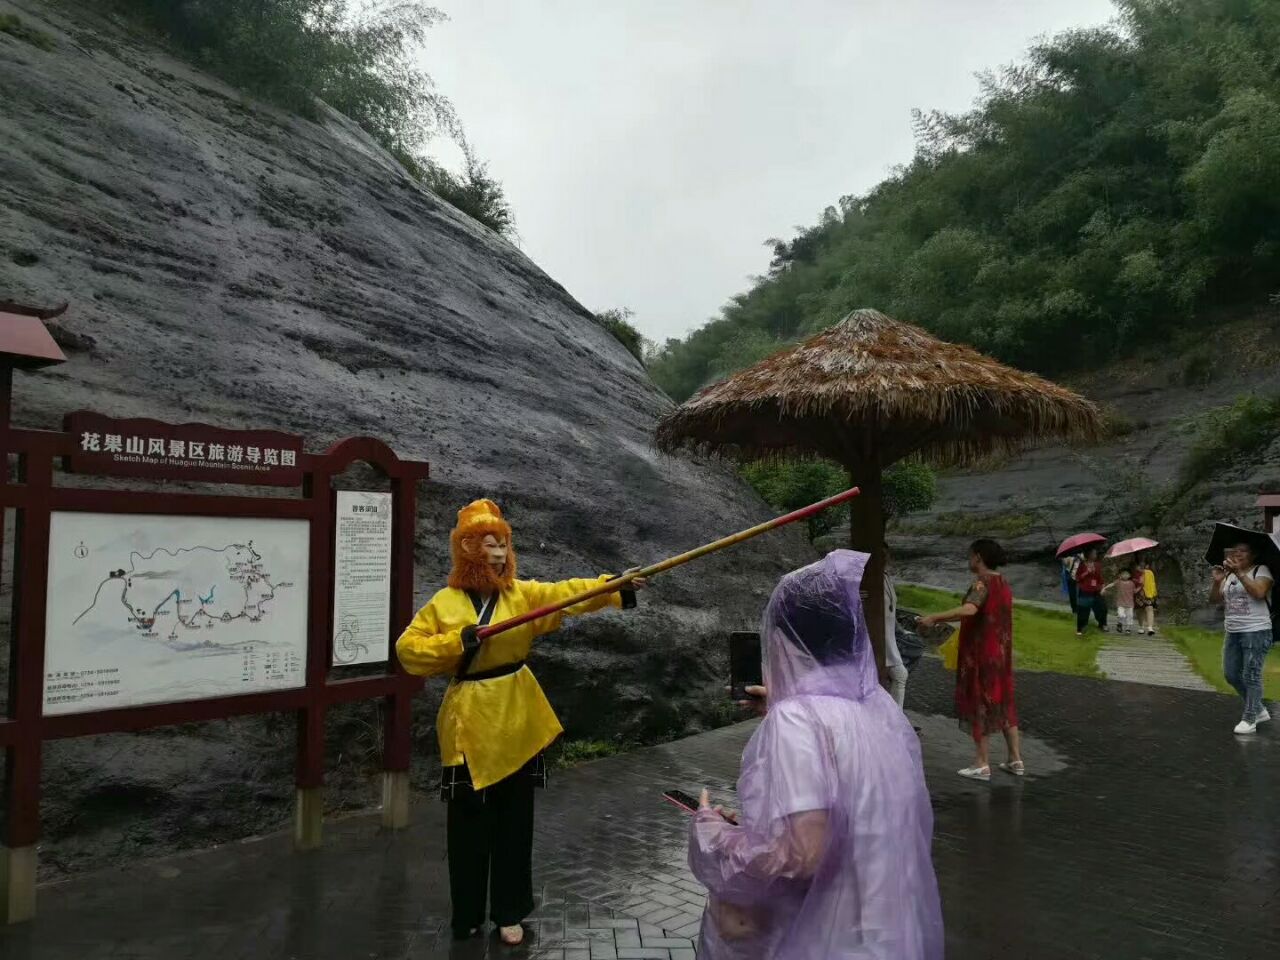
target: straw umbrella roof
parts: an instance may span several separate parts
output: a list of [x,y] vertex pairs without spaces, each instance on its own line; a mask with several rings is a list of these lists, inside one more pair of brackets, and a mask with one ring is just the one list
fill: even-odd
[[1093,439],[1101,433],[1101,416],[1094,403],[1040,377],[1005,366],[971,348],[939,340],[919,328],[863,308],[822,333],[699,392],[660,422],[656,439],[661,449],[693,448],[749,461],[775,455],[823,455],[850,466],[885,466],[912,454],[940,465],[962,465],[1052,439]]

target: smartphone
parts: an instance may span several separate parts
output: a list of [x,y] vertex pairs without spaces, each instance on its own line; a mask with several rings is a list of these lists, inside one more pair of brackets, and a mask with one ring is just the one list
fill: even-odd
[[[663,798],[674,805],[690,813],[695,813],[699,808],[699,801],[689,794],[679,790],[672,789],[663,792]],[[722,813],[725,820],[736,825],[737,820]]]
[[679,790],[672,789],[664,792],[662,797],[671,803],[691,813],[696,812],[699,808],[699,801],[689,794]]
[[730,698],[736,702],[748,699],[745,687],[763,684],[761,643],[759,632],[732,632],[729,639],[730,681]]

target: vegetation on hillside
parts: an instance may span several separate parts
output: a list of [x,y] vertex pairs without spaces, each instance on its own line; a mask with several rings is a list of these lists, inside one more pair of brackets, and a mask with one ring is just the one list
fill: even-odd
[[1280,286],[1280,46],[1280,5],[1272,0],[1116,0],[1118,20],[1110,26],[1072,31],[1033,46],[1024,62],[984,76],[979,101],[966,114],[917,113],[918,150],[913,160],[862,196],[846,196],[791,240],[773,240],[769,273],[731,301],[719,317],[682,341],[670,340],[651,358],[652,375],[673,398],[683,401],[699,387],[832,324],[854,307],[873,306],[1019,366],[1055,374],[1159,337],[1205,305],[1245,302]]
[[[420,0],[387,0],[358,7],[349,0],[113,0],[116,6],[164,35],[201,66],[235,86],[311,118],[318,117],[317,102],[322,101],[355,121],[440,197],[496,231],[509,234],[515,224],[501,187],[467,146],[452,105],[414,63],[429,28],[445,16]],[[428,141],[443,134],[464,148],[466,167],[460,176],[431,161],[422,151]]]
[[18,40],[32,45],[42,50],[52,50],[55,45],[53,39],[46,33],[28,25],[18,16],[14,14],[0,14],[0,32],[13,37]]
[[614,308],[595,314],[596,321],[616,338],[642,364],[645,360],[645,350],[647,342],[638,329],[632,324],[633,311],[627,308]]

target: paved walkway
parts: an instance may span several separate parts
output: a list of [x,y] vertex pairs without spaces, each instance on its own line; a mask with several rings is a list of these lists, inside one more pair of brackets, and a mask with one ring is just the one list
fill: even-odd
[[[945,906],[948,960],[1004,959],[1237,960],[1280,956],[1280,815],[1280,730],[1235,739],[1238,702],[1221,694],[1042,674],[1018,677],[1029,777],[976,784],[954,776],[970,747],[948,714],[952,676],[927,660],[912,678],[907,704],[923,732],[925,763],[936,814],[934,856]],[[490,957],[689,959],[702,897],[684,865],[684,820],[658,797],[663,787],[710,788],[715,796],[731,799],[738,758],[752,727],[744,725],[576,768],[559,776],[540,799],[537,865],[541,901],[532,948],[512,952],[485,941],[449,944],[441,804],[420,798],[411,829],[395,834],[380,832],[373,817],[354,817],[328,826],[324,850],[292,855],[287,836],[274,836],[202,853],[137,864],[43,888],[36,922],[0,933],[0,958],[18,960],[424,960]]]
[[1114,680],[1203,691],[1213,691],[1213,687],[1194,670],[1187,658],[1172,640],[1160,635],[1152,636],[1131,634],[1119,635],[1113,632],[1109,634],[1097,656],[1097,665],[1105,677]]

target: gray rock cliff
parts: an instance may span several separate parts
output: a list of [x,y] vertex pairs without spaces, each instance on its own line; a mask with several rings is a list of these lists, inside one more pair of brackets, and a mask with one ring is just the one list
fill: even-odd
[[[448,567],[447,536],[458,507],[479,495],[499,500],[514,525],[523,575],[546,580],[616,570],[673,553],[764,519],[768,509],[726,468],[657,456],[649,445],[655,422],[670,406],[636,361],[562,288],[517,249],[428,193],[344,117],[313,123],[250,100],[84,6],[0,0],[0,14],[14,14],[52,40],[48,50],[0,31],[0,299],[71,306],[52,326],[70,362],[15,381],[14,422],[51,429],[72,409],[232,427],[272,427],[302,433],[316,450],[345,435],[382,437],[402,456],[430,460],[434,479],[422,488],[417,547],[419,601],[440,585]],[[126,856],[233,839],[283,824],[290,813],[293,728],[291,718],[264,717],[50,744],[46,749],[44,869],[50,875]],[[658,738],[699,728],[721,717],[727,632],[753,625],[778,575],[813,556],[798,529],[774,535],[663,577],[634,613],[604,615],[574,623],[541,646],[537,670],[572,737]],[[372,803],[378,744],[372,706],[337,713],[330,722],[330,803],[338,808]],[[439,684],[432,684],[416,712],[419,787],[429,787]]]

